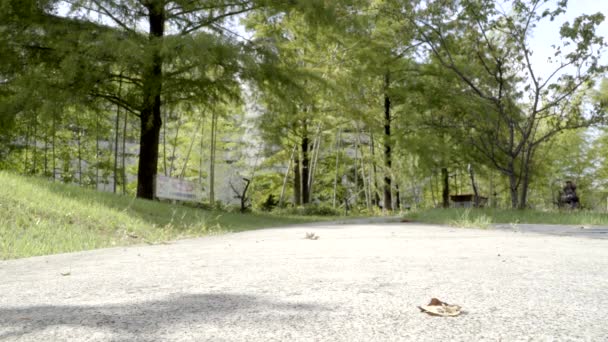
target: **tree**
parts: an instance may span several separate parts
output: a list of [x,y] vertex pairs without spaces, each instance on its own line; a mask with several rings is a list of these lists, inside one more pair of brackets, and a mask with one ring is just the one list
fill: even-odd
[[[222,0],[151,0],[139,1],[101,0],[28,0],[24,1],[10,0],[2,5],[8,11],[2,15],[13,32],[18,32],[21,25],[28,27],[27,33],[21,35],[22,40],[56,59],[54,68],[58,78],[46,81],[47,87],[74,91],[73,96],[102,98],[121,107],[140,119],[140,145],[137,196],[151,199],[154,195],[154,182],[157,171],[159,152],[159,136],[162,125],[161,106],[181,102],[207,103],[214,102],[227,95],[238,96],[239,80],[269,80],[274,72],[270,63],[265,63],[273,54],[240,38],[227,25],[232,19],[254,11],[263,12],[268,20],[277,15],[291,11],[300,11],[310,14],[311,22],[320,22],[328,17],[324,1]],[[59,15],[53,8],[61,4],[70,6],[69,15]],[[125,85],[129,90],[118,91],[118,83]]]
[[591,87],[595,79],[607,69],[600,64],[599,56],[605,45],[602,38],[595,34],[595,29],[605,19],[601,13],[580,16],[571,23],[565,22],[559,31],[564,45],[553,46],[554,54],[548,62],[554,69],[543,78],[532,62],[533,49],[530,45],[530,37],[535,27],[544,20],[553,20],[566,11],[566,1],[560,1],[551,9],[547,0],[512,0],[508,13],[491,0],[473,1],[452,1],[448,7],[445,1],[431,1],[423,14],[416,19],[419,29],[420,39],[425,43],[434,59],[455,74],[466,90],[462,95],[480,100],[477,106],[468,108],[463,125],[470,134],[469,142],[492,163],[494,167],[509,178],[512,207],[526,208],[531,169],[537,148],[560,131],[593,125],[604,119],[602,113],[596,110],[585,113],[581,94]]

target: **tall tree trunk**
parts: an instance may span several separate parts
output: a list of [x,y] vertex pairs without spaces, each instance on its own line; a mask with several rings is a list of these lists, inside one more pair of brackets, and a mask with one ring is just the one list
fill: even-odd
[[302,167],[301,181],[302,185],[301,189],[302,193],[302,204],[304,205],[309,204],[310,200],[309,184],[308,183],[310,169],[309,146],[309,140],[306,123],[304,125],[304,134],[301,141]]
[[79,175],[78,182],[79,185],[82,185],[82,146],[81,135],[82,137],[80,125],[79,123],[77,129],[76,135],[77,133],[77,144],[78,164],[78,171]]
[[57,179],[56,178],[56,148],[55,150],[56,142],[56,119],[55,115],[53,115],[52,122],[52,168],[53,180]]
[[214,111],[211,118],[211,144],[210,155],[209,186],[209,200],[211,205],[215,205],[215,161],[216,153],[217,131],[217,124],[218,116],[216,112]]
[[313,154],[309,177],[309,185],[308,190],[309,194],[309,198],[312,198],[315,172],[317,168],[318,164],[318,160],[320,149],[321,141],[321,137],[317,132],[317,137],[314,142],[312,150]]
[[336,137],[336,141],[334,150],[336,154],[335,172],[333,189],[332,206],[334,209],[336,206],[337,188],[339,173],[339,160],[341,144],[341,129],[338,129]]
[[509,178],[509,184],[511,199],[511,204],[513,209],[519,208],[518,207],[518,189],[517,178],[513,170],[508,176]]
[[127,178],[126,171],[126,148],[127,128],[128,116],[125,112],[123,124],[122,141],[122,156],[121,165],[122,173],[121,177],[122,183],[122,194],[125,195],[126,193]]
[[472,167],[470,163],[468,166],[468,170],[470,175],[471,183],[472,189],[473,187],[474,197],[474,205],[475,207],[479,207],[479,195],[477,186],[475,180],[473,167]]
[[385,166],[384,175],[384,206],[385,210],[392,211],[392,206],[391,167],[392,163],[391,156],[391,144],[392,146],[391,137],[391,102],[389,94],[390,80],[390,75],[387,71],[385,78],[384,119],[384,144],[385,148],[384,153],[384,162]]
[[[199,157],[200,155],[199,164],[198,184],[202,187],[202,175],[204,164],[204,137],[205,137],[204,133],[205,125],[203,124],[201,128],[201,136],[199,150]],[[203,117],[203,121],[204,123],[204,119]]]
[[95,189],[98,190],[99,184],[100,163],[99,158],[99,152],[100,154],[99,148],[100,136],[99,138],[100,124],[100,112],[96,110],[96,131],[95,158]]
[[357,206],[359,202],[359,185],[358,181],[359,181],[358,177],[359,157],[359,146],[358,141],[359,140],[355,139],[354,158],[353,162],[354,164],[354,194],[352,197],[354,200],[354,206]]
[[[367,210],[371,210],[371,198],[370,193],[368,187],[368,178],[365,172],[365,166],[363,153],[363,149],[361,148],[361,155],[360,170],[362,178],[363,184],[364,193],[365,197],[365,201]],[[357,125],[357,146],[361,146],[361,130]]]
[[490,172],[489,187],[489,191],[488,202],[489,200],[488,206],[493,208],[496,207],[496,200],[494,184],[494,172],[492,169]]
[[283,206],[284,197],[286,189],[287,183],[288,178],[292,164],[294,156],[297,150],[297,144],[292,150],[288,164],[287,170],[286,170],[283,182],[278,204],[280,208],[281,207]]
[[369,162],[367,166],[368,172],[368,181],[367,179],[368,187],[368,192],[370,201],[370,205],[371,207],[375,206],[377,202],[376,201],[375,199],[376,193],[374,185],[374,179],[375,175],[374,174],[373,169],[375,165],[374,163],[371,145],[370,143],[370,153]]
[[430,180],[431,196],[434,208],[437,207],[437,203],[435,195],[435,191],[434,180],[436,177],[434,177],[435,172],[434,169],[431,173]]
[[377,166],[375,156],[375,141],[374,136],[370,131],[370,136],[371,144],[370,148],[373,174],[373,194],[374,204],[379,207],[380,205],[380,197],[378,193],[378,188],[379,190],[377,179]]
[[164,117],[163,134],[162,146],[163,148],[163,171],[164,175],[168,177],[169,176],[168,172],[167,161],[167,128],[168,122],[167,111],[163,112]]
[[302,200],[301,185],[302,183],[301,178],[302,180],[301,173],[301,167],[299,157],[299,153],[296,153],[294,157],[294,203],[297,207],[298,206],[302,204]]
[[401,201],[400,195],[399,184],[396,183],[395,186],[396,191],[395,194],[395,207],[398,211],[399,210],[401,206],[400,199]]
[[151,59],[151,65],[147,66],[143,76],[143,106],[140,115],[140,127],[141,131],[140,140],[140,151],[138,167],[138,174],[137,197],[149,199],[153,199],[155,194],[155,179],[157,174],[160,130],[162,126],[161,112],[162,68],[163,61],[160,53],[162,40],[164,34],[165,16],[163,2],[155,2],[151,4],[146,5],[149,13],[149,40],[153,47]]
[[27,125],[26,129],[25,146],[24,163],[23,168],[23,172],[26,176],[27,175],[29,171],[28,162],[29,144],[30,136],[30,126],[32,125]]
[[184,177],[186,173],[187,167],[191,153],[195,140],[196,135],[198,132],[202,124],[202,117],[197,124],[197,126],[195,130],[195,134],[194,138],[192,138],[186,155],[182,169],[180,173],[180,178],[184,178]]
[[45,133],[44,141],[45,139],[44,146],[44,161],[43,159],[44,167],[44,177],[48,177],[48,129]]
[[523,161],[524,165],[523,166],[523,171],[521,187],[521,198],[519,204],[519,209],[525,209],[527,206],[527,197],[529,189],[530,175],[530,163],[532,156],[534,152],[533,147],[529,147],[526,151]]
[[[118,181],[118,155],[119,151],[118,147],[119,139],[119,134],[120,112],[120,106],[116,104],[116,112],[114,129],[115,133],[114,146],[114,154],[113,177],[113,193],[117,193],[116,192]],[[122,84],[122,79],[119,79],[118,96],[121,96]],[[127,114],[125,111],[125,117]]]
[[449,208],[450,203],[449,202],[449,173],[447,168],[441,168],[441,171],[443,183],[442,200],[442,204],[443,208]]
[[175,162],[177,158],[176,154],[177,150],[179,134],[182,123],[181,117],[178,113],[177,121],[177,125],[173,142],[172,150],[170,160],[170,164],[168,173],[169,177],[173,177],[173,172],[175,168]]
[[37,128],[38,124],[37,115],[38,114],[34,115],[33,130],[33,137],[32,162],[32,169],[31,173],[35,175],[37,171]]

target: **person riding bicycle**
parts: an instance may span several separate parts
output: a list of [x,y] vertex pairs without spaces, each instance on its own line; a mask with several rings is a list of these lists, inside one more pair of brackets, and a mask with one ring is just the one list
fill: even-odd
[[562,202],[568,204],[571,208],[575,208],[578,207],[579,203],[579,199],[576,193],[576,185],[571,181],[567,181],[566,184],[563,189]]

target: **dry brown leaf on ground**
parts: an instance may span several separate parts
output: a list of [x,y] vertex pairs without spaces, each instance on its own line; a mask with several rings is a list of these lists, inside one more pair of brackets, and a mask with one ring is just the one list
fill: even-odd
[[318,238],[320,237],[314,234],[316,233],[306,233],[305,239],[316,240],[320,239]]
[[436,298],[432,298],[428,305],[422,306],[417,306],[423,312],[433,316],[450,317],[457,316],[461,314],[461,307],[458,305],[451,305],[440,300]]

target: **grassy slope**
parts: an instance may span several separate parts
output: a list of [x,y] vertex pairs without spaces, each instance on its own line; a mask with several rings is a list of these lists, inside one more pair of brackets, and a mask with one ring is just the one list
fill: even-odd
[[556,211],[546,212],[530,210],[511,210],[484,208],[482,209],[452,209],[432,209],[413,212],[406,215],[407,219],[428,223],[445,224],[467,227],[486,227],[494,223],[521,223],[544,224],[587,225],[608,225],[608,214],[604,213],[578,210],[572,211]]
[[205,235],[218,232],[237,231],[320,220],[314,217],[280,217],[268,215],[213,212],[152,201],[140,200],[108,193],[103,193],[35,178],[27,178],[0,171],[0,259],[5,259],[84,250],[113,246],[147,243],[156,243],[180,238]]

